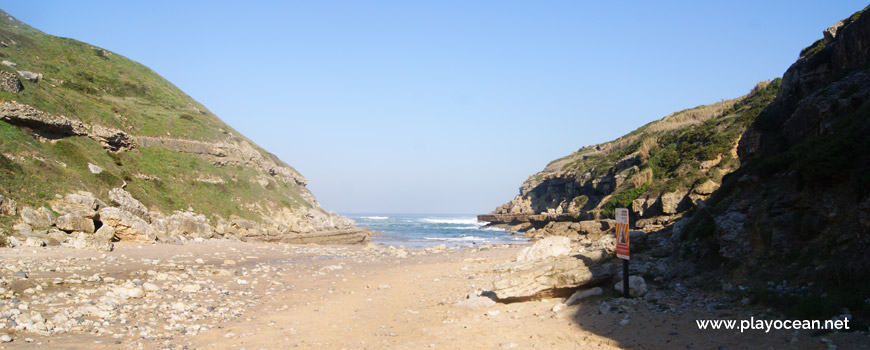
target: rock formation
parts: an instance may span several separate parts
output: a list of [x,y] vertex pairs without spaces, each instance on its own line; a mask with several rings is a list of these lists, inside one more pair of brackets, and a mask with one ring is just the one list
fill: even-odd
[[[801,57],[784,73],[778,94],[746,131],[738,145],[741,167],[725,179],[722,186],[678,233],[684,237],[683,254],[708,266],[729,266],[735,283],[763,285],[766,281],[783,279],[779,272],[788,270],[788,280],[791,285],[805,284],[803,294],[809,297],[832,294],[849,295],[862,300],[870,293],[870,257],[866,254],[870,241],[866,233],[870,230],[870,157],[870,112],[870,19],[866,11],[862,11],[824,31],[824,37],[801,52]],[[834,307],[832,299],[820,298],[813,302],[816,308]]]

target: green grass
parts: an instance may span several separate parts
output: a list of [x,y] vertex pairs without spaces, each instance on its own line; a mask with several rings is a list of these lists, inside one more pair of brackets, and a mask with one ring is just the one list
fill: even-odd
[[[0,157],[0,193],[19,202],[21,206],[40,206],[59,195],[81,190],[90,191],[105,201],[109,190],[126,183],[128,191],[147,206],[167,214],[192,207],[196,212],[226,218],[233,216],[256,220],[264,213],[255,207],[312,207],[302,196],[307,190],[294,183],[282,183],[263,171],[243,166],[215,166],[203,156],[176,152],[160,147],[145,147],[117,154],[107,152],[96,142],[86,137],[69,137],[49,142],[40,141],[24,129],[0,121],[0,153],[12,155],[14,159]],[[18,65],[15,69],[42,73],[44,78],[37,83],[23,80],[24,90],[16,94],[0,91],[0,102],[15,100],[46,112],[122,130],[132,135],[167,137],[212,142],[249,142],[263,157],[290,168],[286,164],[246,139],[203,106],[149,68],[110,51],[71,39],[47,35],[20,22],[7,19],[8,15],[0,10],[0,39],[11,45],[0,49],[0,57]],[[88,168],[88,162],[102,167],[103,173],[93,175]],[[221,179],[223,183],[201,182],[198,178]],[[0,70],[15,71],[9,67],[0,64]],[[142,179],[140,174],[158,179]],[[257,182],[266,178],[265,187]]]
[[[591,205],[602,209],[608,217],[615,205],[629,205],[630,201],[646,193],[653,196],[666,192],[684,191],[699,183],[712,179],[719,182],[724,175],[737,168],[739,162],[730,154],[739,137],[776,95],[782,80],[778,78],[772,81],[759,83],[749,94],[741,98],[680,111],[654,122],[649,123],[614,141],[592,147],[585,147],[573,154],[551,162],[562,164],[561,171],[579,174],[589,173],[593,177],[614,175],[618,172],[617,163],[636,154],[634,164],[641,169],[652,168],[654,178],[642,189],[617,189],[609,202]],[[700,170],[702,162],[720,159],[719,163],[706,170]],[[541,181],[545,173],[535,174],[534,180]]]

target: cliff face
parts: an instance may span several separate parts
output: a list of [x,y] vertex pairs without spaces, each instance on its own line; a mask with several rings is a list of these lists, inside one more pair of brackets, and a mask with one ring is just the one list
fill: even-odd
[[[602,144],[583,147],[573,154],[551,162],[546,168],[523,183],[517,196],[491,213],[479,216],[480,220],[498,224],[506,224],[533,237],[554,234],[574,235],[570,232],[558,232],[559,222],[606,221],[613,217],[614,207],[629,207],[636,228],[651,231],[662,228],[680,217],[688,210],[703,202],[720,184],[723,176],[733,171],[739,165],[736,145],[741,135],[762,109],[773,97],[779,85],[779,80],[759,83],[747,96],[677,112],[650,123],[616,140]],[[578,227],[594,227],[593,232],[578,230],[578,235],[598,232],[598,226],[587,223]]]
[[173,241],[196,237],[224,237],[285,242],[356,243],[368,240],[371,232],[355,227],[353,221],[323,209],[307,188],[307,180],[296,170],[229,127],[215,115],[148,68],[112,52],[77,41],[44,34],[0,11],[0,196],[0,236],[10,235],[44,244],[68,241],[80,232],[91,233],[103,226],[113,226],[116,238]]
[[803,51],[800,58],[783,75],[781,88],[773,102],[767,106],[745,133],[738,147],[741,167],[725,179],[723,185],[680,231],[685,241],[684,254],[709,266],[728,266],[732,277],[739,282],[788,280],[791,285],[810,286],[799,299],[772,295],[765,297],[768,302],[790,303],[814,308],[845,307],[855,311],[868,309],[864,300],[870,293],[870,238],[867,234],[870,230],[870,49],[870,15],[862,11],[826,30],[824,37]]

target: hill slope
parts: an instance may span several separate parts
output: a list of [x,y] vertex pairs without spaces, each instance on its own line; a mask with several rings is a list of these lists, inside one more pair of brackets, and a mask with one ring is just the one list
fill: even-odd
[[545,234],[537,231],[543,228],[550,234],[572,234],[552,230],[555,222],[569,222],[599,220],[613,217],[613,209],[617,207],[629,207],[637,227],[649,230],[661,228],[710,195],[720,184],[723,176],[736,169],[739,164],[735,149],[740,136],[761,110],[774,96],[781,82],[777,80],[759,83],[747,96],[676,112],[650,123],[616,140],[597,145],[583,147],[570,155],[553,161],[542,171],[532,176],[522,184],[519,195],[490,214],[478,216],[481,220],[510,225],[516,230],[524,231],[529,235]]
[[[354,242],[368,239],[368,232],[356,228],[351,221],[322,209],[306,187],[307,180],[294,169],[237,132],[204,107],[147,67],[104,49],[74,40],[47,35],[0,11],[0,83],[0,154],[0,200],[6,217],[0,217],[0,227],[9,230],[19,216],[26,222],[24,209],[45,206],[52,209],[48,216],[58,216],[66,195],[86,190],[84,195],[111,205],[110,190],[120,187],[152,213],[145,222],[153,225],[151,217],[164,218],[181,226],[207,225],[199,230],[183,229],[158,233],[165,239],[172,237],[231,235],[245,239],[318,241],[321,236],[327,241]],[[96,224],[100,225],[99,215],[89,214]],[[25,233],[42,232],[46,225]]]
[[[870,16],[865,9],[825,30],[824,37],[802,51],[801,57],[784,73],[778,95],[748,129],[738,147],[741,163],[740,168],[724,180],[723,185],[681,230],[684,256],[701,263],[708,269],[722,268],[735,282],[755,287],[753,294],[758,300],[785,308],[802,317],[839,315],[844,307],[867,322],[870,316],[870,256],[866,253],[870,244],[870,91]],[[764,283],[770,281],[780,286],[774,289]]]
[[565,235],[581,241],[608,233],[611,227],[609,218],[614,207],[629,207],[633,225],[651,235],[632,233],[632,245],[637,237],[639,250],[673,263],[667,273],[646,277],[669,280],[682,277],[705,288],[730,291],[746,301],[775,307],[797,320],[855,316],[856,330],[867,326],[870,314],[870,235],[870,111],[870,13],[864,9],[823,31],[824,37],[801,51],[799,59],[779,79],[756,86],[748,96],[671,114],[616,140],[599,145],[584,147],[569,156],[551,162],[546,168],[523,183],[519,194],[510,202],[478,218],[523,231],[529,236]]

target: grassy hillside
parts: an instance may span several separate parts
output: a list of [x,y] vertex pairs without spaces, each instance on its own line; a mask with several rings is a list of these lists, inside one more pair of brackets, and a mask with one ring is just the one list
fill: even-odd
[[[632,207],[632,202],[639,198],[649,199],[651,204],[664,193],[677,193],[688,198],[691,190],[709,182],[715,187],[722,181],[722,177],[739,166],[735,148],[740,137],[761,111],[776,95],[782,79],[758,83],[747,96],[676,112],[641,127],[618,139],[601,144],[583,147],[570,155],[553,161],[542,171],[532,176],[522,185],[520,197],[495,211],[501,215],[517,204],[528,206],[531,213],[562,212],[594,212],[612,218],[615,207]],[[636,212],[638,218],[645,215]]]
[[[271,208],[316,206],[303,182],[285,181],[266,170],[246,164],[219,164],[200,154],[178,152],[159,146],[139,147],[134,150],[117,153],[106,150],[97,142],[85,136],[73,136],[45,139],[27,128],[0,121],[0,195],[16,200],[20,205],[40,206],[50,199],[77,190],[88,190],[104,200],[109,189],[126,183],[128,191],[147,206],[165,213],[190,208],[207,215],[214,214],[227,218],[232,215],[248,219],[258,219]],[[295,174],[294,170],[235,131],[207,109],[147,67],[110,51],[71,39],[47,35],[0,11],[0,55],[0,59],[16,66],[0,64],[0,69],[7,72],[28,71],[43,75],[37,83],[22,79],[24,90],[17,93],[0,91],[0,103],[15,101],[34,107],[41,111],[86,123],[118,129],[133,136],[149,136],[232,145],[248,144],[264,159]],[[92,174],[88,167],[89,162],[103,169],[101,174]],[[11,218],[0,219],[8,228]]]

